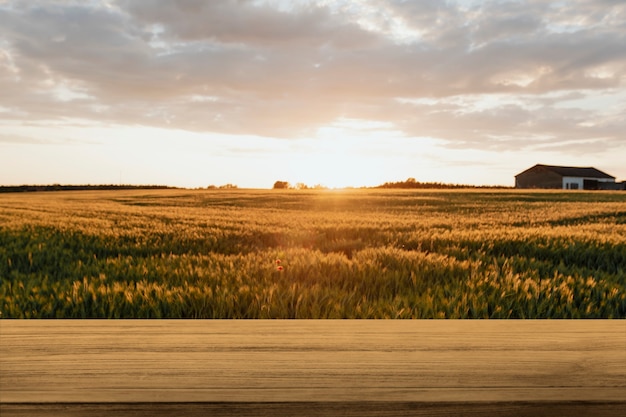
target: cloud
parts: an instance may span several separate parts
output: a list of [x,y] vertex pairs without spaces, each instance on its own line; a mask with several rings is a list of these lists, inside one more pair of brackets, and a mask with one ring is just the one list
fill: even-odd
[[2,133],[0,136],[0,144],[19,145],[66,145],[89,144],[99,144],[99,142],[70,138],[44,138],[33,136],[14,134],[8,134]]
[[47,144],[48,142],[44,140],[26,136],[5,134],[0,134],[0,144],[35,144],[39,145],[43,144]]
[[[199,131],[287,138],[314,135],[317,130],[344,118],[387,122],[411,137],[430,136],[446,140],[450,147],[513,149],[539,143],[578,140],[589,143],[602,139],[608,148],[620,142],[625,125],[623,111],[607,115],[601,106],[585,109],[560,105],[570,96],[586,97],[592,103],[595,97],[624,91],[626,80],[626,3],[614,1],[495,1],[485,2],[395,1],[361,2],[358,7],[347,1],[193,1],[188,0],[96,1],[12,1],[0,4],[0,87],[3,96],[0,120],[62,120],[76,118],[106,123],[155,126]],[[492,107],[479,106],[496,96],[509,98]]]
[[170,1],[150,0],[138,2],[130,0],[121,3],[122,7],[130,13],[136,21],[159,29],[160,37],[186,42],[206,41],[224,44],[236,44],[262,48],[273,47],[287,48],[293,46],[299,49],[305,47],[314,48],[330,44],[340,48],[351,48],[367,46],[376,41],[376,36],[363,31],[356,23],[335,18],[328,7],[319,7],[309,3],[292,3],[289,10],[280,10],[268,4],[260,4],[250,1],[227,1],[209,2],[177,0]]

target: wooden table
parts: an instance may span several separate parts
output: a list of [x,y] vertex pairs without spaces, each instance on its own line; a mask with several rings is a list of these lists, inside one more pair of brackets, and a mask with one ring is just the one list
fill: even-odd
[[296,320],[292,321],[90,320],[0,320],[0,416],[103,416],[107,415],[158,416],[172,415],[281,416],[456,415],[526,416],[569,415],[626,416],[626,321],[512,321]]

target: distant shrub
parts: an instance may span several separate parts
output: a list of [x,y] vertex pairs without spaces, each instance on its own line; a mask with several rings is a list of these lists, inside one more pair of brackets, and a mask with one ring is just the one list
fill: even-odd
[[276,181],[273,186],[273,189],[287,189],[291,186],[290,185],[288,182],[284,181]]

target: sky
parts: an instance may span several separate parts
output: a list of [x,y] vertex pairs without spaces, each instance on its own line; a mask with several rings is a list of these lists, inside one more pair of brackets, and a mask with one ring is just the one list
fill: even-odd
[[0,185],[43,184],[155,184],[194,188],[231,183],[243,188],[271,188],[276,180],[334,187],[375,185],[414,177],[417,181],[480,185],[514,185],[514,175],[538,163],[571,166],[592,166],[626,181],[626,0],[515,1],[285,0],[140,0],[0,0]]

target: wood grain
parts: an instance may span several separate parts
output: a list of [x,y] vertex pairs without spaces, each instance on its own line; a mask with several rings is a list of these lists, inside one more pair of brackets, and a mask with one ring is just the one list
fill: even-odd
[[551,410],[552,415],[567,413],[571,408],[588,410],[588,415],[622,415],[626,404],[626,320],[546,321],[416,321],[302,320],[287,321],[65,320],[37,321],[0,319],[0,405],[3,415],[104,415],[118,409],[128,410],[126,415],[162,415],[159,410],[177,409],[191,415],[351,415],[347,410],[363,415],[460,415],[461,410],[476,416],[488,410],[490,415],[539,415],[538,410]]
[[624,417],[624,403],[546,402],[482,403],[444,402],[429,403],[417,402],[368,402],[322,402],[244,403],[229,402],[219,403],[156,403],[140,404],[136,403],[76,404],[3,404],[2,416],[21,417],[108,417],[112,416],[149,417],[183,416],[188,417],[304,417],[340,416],[345,417],[365,417],[384,416],[407,417],[434,416],[475,417],[479,416],[500,417],[559,417],[563,416],[582,417],[586,416],[609,417]]

